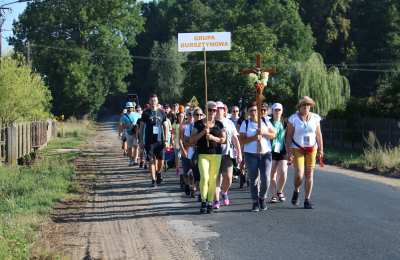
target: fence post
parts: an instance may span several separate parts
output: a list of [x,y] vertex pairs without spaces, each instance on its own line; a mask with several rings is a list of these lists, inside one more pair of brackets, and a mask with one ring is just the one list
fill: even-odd
[[15,124],[11,124],[8,128],[8,158],[7,163],[10,165],[16,165],[17,159],[17,148],[18,144],[17,135],[17,128]]

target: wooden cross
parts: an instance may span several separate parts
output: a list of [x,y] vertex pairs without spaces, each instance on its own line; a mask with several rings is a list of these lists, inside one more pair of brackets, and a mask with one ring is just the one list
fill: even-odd
[[[258,129],[261,129],[261,113],[262,103],[264,98],[262,93],[267,83],[269,75],[272,75],[276,73],[276,69],[274,68],[262,68],[261,61],[261,55],[257,53],[256,58],[256,66],[253,68],[249,68],[241,70],[241,74],[244,75],[248,75],[252,77],[256,77],[255,85],[256,93],[257,113],[258,125]],[[261,146],[260,142],[258,142],[257,148],[257,152],[258,154],[261,150]]]

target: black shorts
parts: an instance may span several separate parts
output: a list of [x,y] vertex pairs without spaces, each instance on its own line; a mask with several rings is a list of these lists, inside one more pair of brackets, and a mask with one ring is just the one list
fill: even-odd
[[147,161],[151,161],[155,159],[158,160],[164,160],[165,154],[164,148],[164,143],[153,143],[155,144],[147,145],[145,146],[146,154],[146,159]]
[[286,153],[278,153],[272,152],[272,160],[280,161],[281,160],[287,160],[286,155]]

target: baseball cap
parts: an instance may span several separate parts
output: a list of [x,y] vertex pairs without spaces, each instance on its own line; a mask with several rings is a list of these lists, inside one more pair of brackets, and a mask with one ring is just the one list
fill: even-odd
[[225,106],[224,106],[223,102],[219,101],[217,101],[216,104],[217,108],[225,108]]
[[278,109],[283,110],[283,108],[282,104],[278,103],[274,103],[271,108],[272,108],[272,110]]
[[127,102],[126,104],[126,108],[134,108],[136,104],[133,102]]

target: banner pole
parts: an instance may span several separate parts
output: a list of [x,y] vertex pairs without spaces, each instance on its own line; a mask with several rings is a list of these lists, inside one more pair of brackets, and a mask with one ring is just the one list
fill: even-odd
[[205,90],[205,100],[206,106],[205,104],[206,114],[206,119],[208,123],[208,121],[209,115],[207,106],[208,100],[208,90],[207,77],[207,73],[206,56],[206,51],[204,47],[204,74]]
[[[205,91],[205,100],[206,120],[206,126],[208,126],[209,114],[207,105],[208,101],[208,92],[207,75],[207,71],[206,54],[206,49],[204,47],[204,73]],[[209,148],[209,142],[207,139],[207,145]]]

